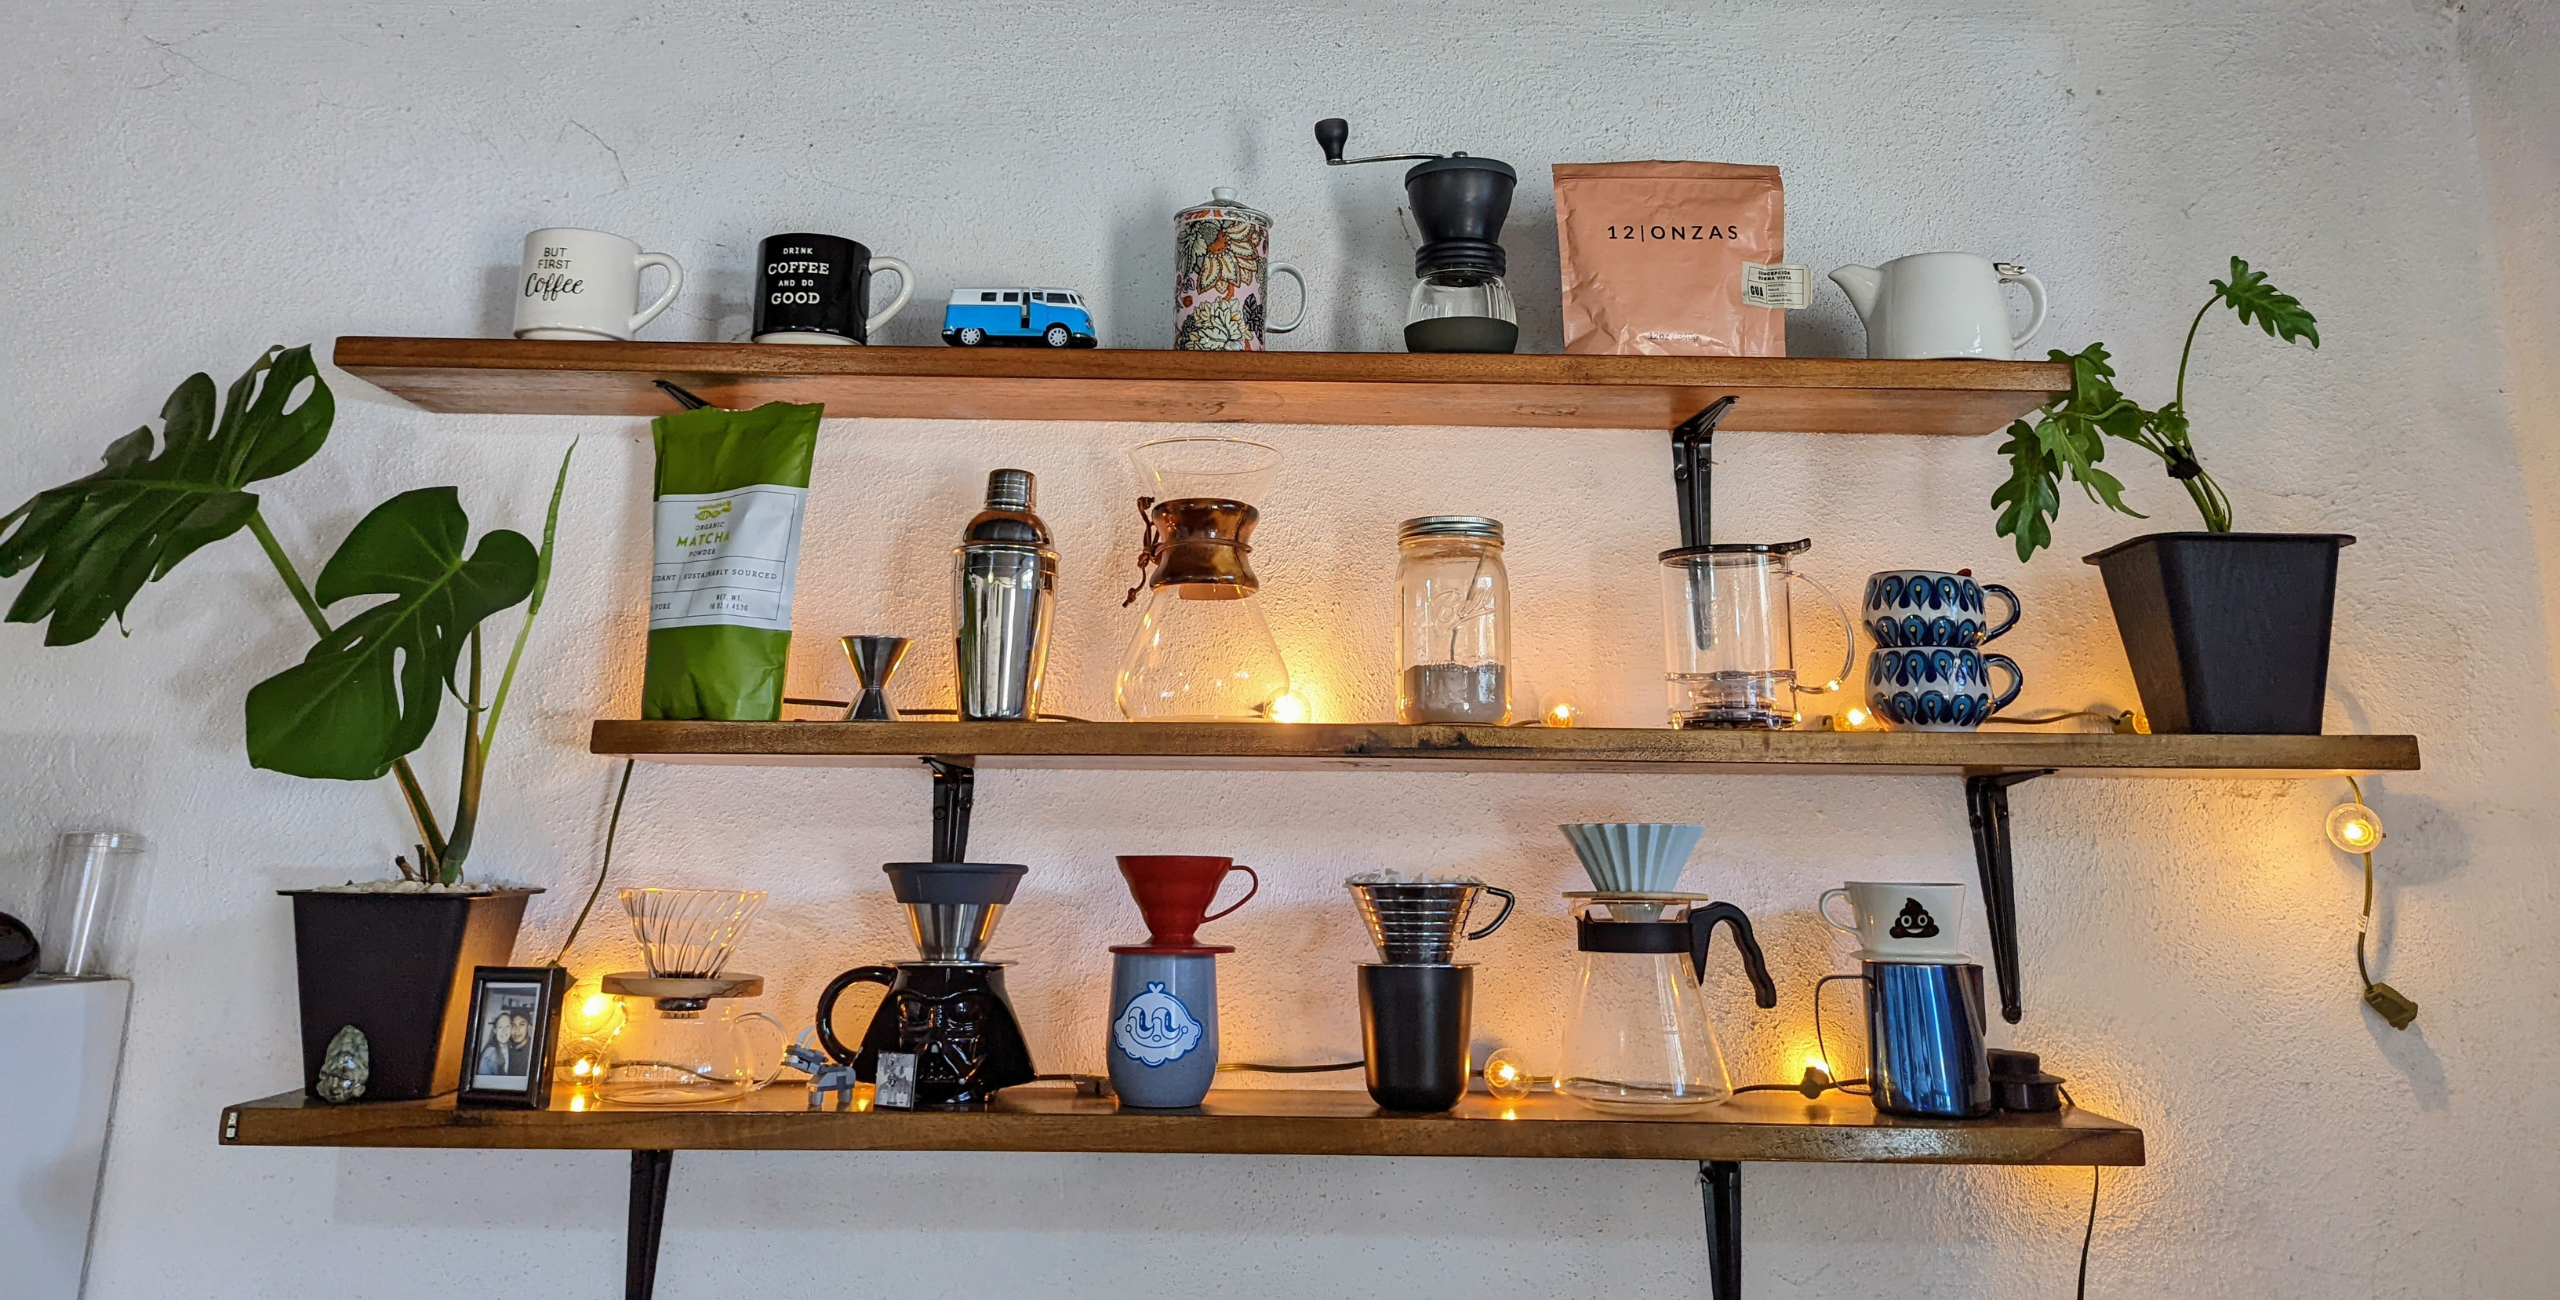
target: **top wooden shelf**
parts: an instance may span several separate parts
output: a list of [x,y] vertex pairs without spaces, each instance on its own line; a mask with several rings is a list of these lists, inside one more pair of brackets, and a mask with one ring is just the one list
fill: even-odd
[[549,1110],[456,1109],[453,1100],[327,1105],[292,1092],[228,1107],[221,1118],[223,1144],[506,1149],[903,1150],[1410,1156],[2027,1165],[2141,1165],[2144,1134],[2132,1125],[2073,1107],[2056,1114],[2004,1114],[1977,1120],[1909,1119],[1879,1114],[1862,1098],[1832,1093],[1815,1102],[1789,1092],[1746,1093],[1696,1115],[1635,1118],[1603,1114],[1547,1091],[1513,1103],[1472,1092],[1446,1114],[1400,1114],[1380,1110],[1359,1090],[1214,1090],[1201,1107],[1171,1111],[1123,1110],[1116,1101],[1037,1084],[1004,1090],[985,1112],[810,1111],[803,1087],[776,1086],[732,1102],[689,1108],[623,1107],[560,1095]]
[[1740,397],[1723,430],[1952,435],[1984,435],[2070,390],[2070,370],[2060,363],[1938,360],[1180,351],[593,342],[348,336],[336,340],[335,365],[431,412],[653,416],[673,409],[652,381],[667,379],[718,405],[743,408],[770,401],[822,402],[829,417],[1628,429],[1667,430],[1724,395]]
[[599,720],[592,725],[590,752],[667,762],[788,766],[910,765],[920,756],[942,757],[984,768],[1509,771],[1547,772],[1972,775],[2050,770],[2064,775],[2286,777],[2419,769],[2419,747],[2412,736],[2154,735],[2001,732],[1903,733],[1762,732],[1650,729],[1235,723],[742,722]]

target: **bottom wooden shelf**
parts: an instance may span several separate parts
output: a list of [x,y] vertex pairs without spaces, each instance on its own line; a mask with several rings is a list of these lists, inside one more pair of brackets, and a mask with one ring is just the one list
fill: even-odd
[[1447,1115],[1410,1115],[1381,1111],[1359,1090],[1218,1090],[1200,1107],[1182,1112],[1123,1109],[1112,1099],[1079,1096],[1065,1086],[1031,1085],[1003,1092],[995,1109],[983,1112],[809,1111],[803,1090],[785,1083],[729,1104],[685,1109],[622,1107],[565,1098],[548,1110],[456,1109],[451,1099],[331,1106],[291,1092],[225,1108],[220,1137],[226,1145],[647,1150],[897,1150],[1417,1156],[1942,1164],[2139,1165],[2145,1162],[2142,1130],[2084,1109],[1958,1122],[1878,1115],[1864,1100],[1835,1093],[1813,1102],[1791,1092],[1748,1093],[1692,1117],[1629,1118],[1601,1113],[1549,1092],[1511,1103],[1472,1093]]

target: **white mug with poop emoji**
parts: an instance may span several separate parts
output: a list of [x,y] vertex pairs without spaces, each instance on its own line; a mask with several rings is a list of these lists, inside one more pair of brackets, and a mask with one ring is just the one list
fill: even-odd
[[[1959,943],[1965,885],[1941,883],[1850,882],[1822,894],[1816,908],[1827,925],[1857,938],[1860,961],[1963,961]],[[1845,923],[1828,908],[1834,897],[1847,900],[1852,919]]]

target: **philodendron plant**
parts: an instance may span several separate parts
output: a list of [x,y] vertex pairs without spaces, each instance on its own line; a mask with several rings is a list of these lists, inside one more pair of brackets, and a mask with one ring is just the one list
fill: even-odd
[[2231,280],[2210,280],[2213,292],[2192,321],[2182,351],[2173,401],[2155,410],[2142,407],[2116,389],[2110,356],[2102,343],[2093,343],[2076,355],[2052,349],[2050,360],[2071,364],[2074,383],[2069,397],[2011,425],[2000,452],[2011,460],[2012,476],[1990,498],[1999,511],[1997,534],[2013,537],[2022,562],[2052,542],[2050,522],[2060,509],[2059,482],[2065,471],[2096,502],[2135,518],[2145,517],[2121,501],[2122,483],[2100,466],[2108,436],[2128,442],[2162,458],[2169,476],[2184,485],[2209,532],[2230,533],[2233,520],[2228,497],[2197,459],[2191,443],[2185,389],[2188,365],[2200,325],[2216,305],[2227,305],[2243,323],[2257,324],[2268,336],[2320,345],[2314,317],[2298,300],[2268,284],[2267,276],[2236,256],[2231,259]]
[[[417,828],[416,862],[394,857],[404,879],[451,886],[461,882],[477,825],[489,749],[547,585],[568,454],[555,480],[539,548],[515,530],[490,530],[466,551],[470,525],[453,486],[422,488],[391,497],[359,521],[308,585],[271,530],[249,485],[284,475],[314,457],[331,431],[335,402],[306,347],[269,349],[229,390],[217,417],[215,385],[203,372],[182,381],[164,405],[158,447],[148,425],[110,443],[100,471],[36,494],[0,520],[0,578],[34,569],[5,615],[9,622],[46,622],[45,645],[84,643],[124,612],[145,581],[158,581],[196,551],[246,529],[257,541],[318,639],[301,662],[253,686],[246,699],[246,747],[253,766],[308,778],[361,781],[393,776]],[[450,822],[441,821],[407,760],[432,733],[448,692],[464,707],[458,789]],[[522,603],[525,611],[492,691],[484,681],[482,622]],[[331,621],[330,608],[377,595],[384,598]]]

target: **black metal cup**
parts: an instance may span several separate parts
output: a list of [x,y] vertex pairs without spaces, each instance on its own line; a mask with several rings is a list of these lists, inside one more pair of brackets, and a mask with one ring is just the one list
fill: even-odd
[[1435,1112],[1450,1110],[1466,1091],[1469,1072],[1469,1033],[1473,968],[1469,965],[1359,965],[1359,996],[1368,1092],[1380,1107],[1394,1111]]

